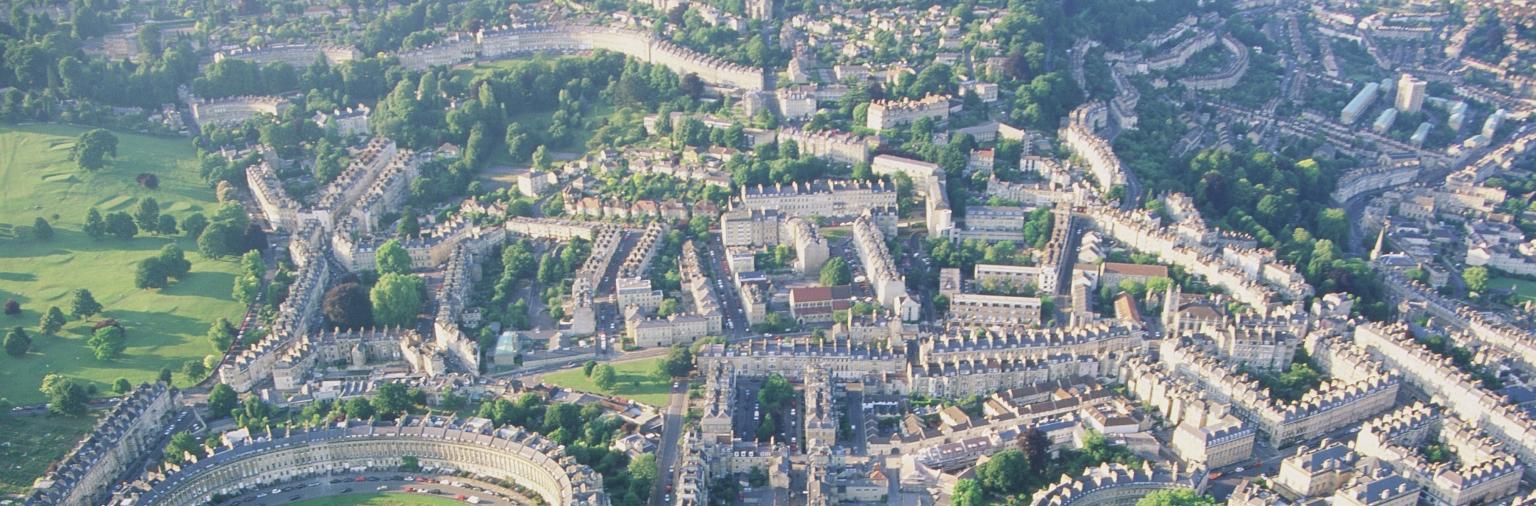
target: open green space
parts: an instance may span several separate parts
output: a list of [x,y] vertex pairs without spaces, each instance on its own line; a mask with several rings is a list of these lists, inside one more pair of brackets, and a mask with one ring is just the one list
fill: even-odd
[[[567,137],[568,141],[564,146],[548,146],[552,159],[573,159],[586,150],[586,146],[596,130],[602,126],[613,112],[613,107],[605,101],[597,101],[590,106],[582,116],[580,128],[573,129]],[[508,118],[509,123],[519,123],[527,132],[547,132],[552,122],[553,112],[527,112],[514,115]],[[486,164],[491,167],[508,166],[523,168],[530,167],[529,163],[517,163],[513,161],[510,154],[504,149],[496,149]]]
[[1516,298],[1523,300],[1536,300],[1536,281],[1511,277],[1491,277],[1488,281],[1488,288],[1496,290],[1512,290]]
[[581,367],[574,368],[548,374],[542,377],[543,382],[579,391],[617,396],[652,406],[663,407],[667,405],[670,393],[670,380],[659,378],[654,374],[663,357],[607,363],[614,366],[618,382],[613,392],[606,392],[598,388],[589,377],[584,375]]
[[[172,368],[178,386],[191,383],[179,373],[184,362],[203,358],[214,351],[203,337],[211,322],[218,317],[239,319],[243,307],[231,297],[236,262],[203,259],[190,238],[143,235],[129,241],[114,239],[92,240],[81,231],[87,209],[131,212],[141,198],[156,198],[163,212],[181,220],[195,212],[211,213],[216,204],[213,192],[198,176],[193,145],[188,139],[151,137],[118,132],[118,157],[96,174],[84,171],[66,158],[75,138],[86,129],[61,125],[0,126],[0,232],[0,262],[0,300],[16,299],[24,310],[18,316],[0,316],[0,327],[23,326],[33,337],[33,350],[23,357],[0,356],[0,396],[20,405],[44,401],[38,388],[44,374],[58,373],[84,381],[102,395],[110,393],[110,383],[121,376],[135,383],[154,380],[161,368]],[[192,263],[191,275],[163,290],[144,290],[133,287],[134,265],[175,240]],[[54,305],[68,313],[72,291],[87,288],[104,307],[103,313],[86,321],[72,320],[54,337],[36,332],[40,316]],[[86,343],[93,322],[105,318],[117,319],[127,330],[127,347],[121,358],[99,361]],[[35,240],[29,232],[36,217],[48,219],[56,233],[50,241]],[[154,174],[160,179],[158,189],[146,189],[135,181],[140,172]]]
[[85,433],[89,432],[96,422],[96,412],[89,416],[77,418],[42,415],[0,415],[0,496],[27,493],[35,479],[44,474],[48,466],[68,452]]
[[294,506],[434,506],[461,505],[466,503],[454,499],[431,495],[402,493],[369,493],[365,494],[354,494],[322,498],[309,499],[291,503]]

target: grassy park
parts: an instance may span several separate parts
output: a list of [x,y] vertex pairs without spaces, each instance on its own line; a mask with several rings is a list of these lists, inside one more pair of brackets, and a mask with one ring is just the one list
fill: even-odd
[[1488,283],[1489,289],[1502,290],[1511,290],[1515,295],[1515,297],[1523,301],[1530,300],[1536,300],[1536,281],[1504,276],[1490,276]]
[[592,379],[584,375],[581,367],[574,368],[547,374],[542,377],[543,382],[579,391],[618,396],[656,407],[663,407],[667,405],[671,386],[669,380],[659,378],[654,374],[663,357],[638,360],[607,363],[614,366],[618,381],[614,392],[604,392],[593,383]]
[[[24,311],[18,316],[0,316],[0,327],[22,326],[33,336],[33,349],[25,357],[0,356],[0,396],[20,405],[44,401],[38,387],[44,374],[57,373],[76,378],[96,387],[100,395],[110,394],[110,383],[120,377],[136,382],[152,381],[164,366],[176,371],[177,384],[190,383],[178,373],[184,361],[199,360],[213,351],[202,335],[216,317],[239,318],[243,308],[231,297],[236,262],[203,259],[192,239],[141,234],[130,241],[108,238],[94,241],[81,231],[87,209],[95,206],[100,212],[131,211],[141,198],[157,199],[162,212],[180,220],[195,212],[211,213],[216,204],[213,192],[198,176],[193,145],[188,139],[151,137],[118,132],[118,157],[98,173],[87,172],[68,160],[69,149],[83,128],[59,125],[0,126],[0,300],[16,299]],[[105,309],[92,319],[114,318],[126,326],[128,345],[122,357],[109,361],[97,360],[85,342],[91,331],[91,321],[72,320],[55,336],[38,335],[39,316],[55,305],[68,313],[71,292],[88,288]],[[134,288],[134,264],[176,240],[192,263],[191,275],[161,291]],[[36,217],[44,217],[56,231],[53,238],[43,242],[30,235]],[[148,189],[135,182],[139,173],[154,173],[160,181],[157,189]]]
[[48,466],[68,452],[95,423],[95,417],[76,418],[40,415],[23,415],[19,416],[0,416],[0,496],[25,493],[30,490],[33,481],[47,470]]
[[304,500],[292,503],[295,506],[434,506],[461,505],[465,503],[450,498],[430,495],[399,493],[367,493],[365,494],[354,494]]

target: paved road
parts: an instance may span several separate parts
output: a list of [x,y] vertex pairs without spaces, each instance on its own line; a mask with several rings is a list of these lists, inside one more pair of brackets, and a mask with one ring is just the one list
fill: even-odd
[[682,431],[687,411],[689,380],[679,381],[672,389],[668,405],[664,412],[664,426],[657,454],[658,478],[648,503],[653,506],[660,506],[669,503],[665,500],[671,496],[667,489],[677,478],[674,466],[678,457]]

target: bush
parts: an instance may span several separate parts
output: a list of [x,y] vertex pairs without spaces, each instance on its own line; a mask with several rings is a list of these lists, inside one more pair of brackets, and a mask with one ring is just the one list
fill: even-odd
[[159,184],[158,178],[156,175],[149,173],[141,173],[137,175],[136,180],[139,184],[149,189],[157,189]]
[[4,304],[4,314],[12,316],[19,315],[21,312],[21,307],[19,302],[14,299],[8,299]]

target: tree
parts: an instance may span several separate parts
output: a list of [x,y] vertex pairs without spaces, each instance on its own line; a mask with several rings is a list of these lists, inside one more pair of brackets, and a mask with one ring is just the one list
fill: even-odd
[[68,416],[81,416],[87,413],[88,395],[85,388],[72,379],[56,374],[50,373],[43,378],[40,390],[48,399],[47,407],[51,413]]
[[173,235],[177,232],[178,228],[176,219],[172,215],[162,214],[159,218],[154,230],[155,233],[168,236]]
[[248,223],[238,240],[237,247],[243,250],[264,250],[268,245],[267,237],[265,231],[260,225],[253,223]]
[[159,258],[152,257],[142,260],[136,264],[135,283],[136,287],[142,289],[161,289],[168,286],[168,274],[166,269],[162,264]]
[[83,230],[91,239],[99,240],[106,236],[107,230],[106,224],[104,219],[98,210],[93,207],[88,210]]
[[1030,470],[1037,475],[1042,474],[1046,465],[1051,442],[1045,433],[1037,428],[1032,428],[1019,436],[1020,450],[1025,456],[1029,463]]
[[162,367],[157,376],[157,381],[169,385],[172,380],[172,373],[171,369],[167,367]]
[[655,454],[643,454],[631,460],[627,467],[631,480],[639,480],[646,483],[654,483],[660,473],[657,464]]
[[1154,492],[1143,497],[1136,502],[1136,506],[1220,506],[1218,502],[1207,496],[1201,495],[1189,489],[1171,489]]
[[671,348],[664,360],[658,363],[658,372],[665,379],[689,376],[694,368],[693,354],[689,347],[680,343]]
[[215,351],[222,352],[228,350],[233,343],[238,334],[238,330],[227,318],[220,318],[211,325],[205,336]]
[[840,257],[833,257],[824,264],[821,269],[819,278],[822,285],[827,287],[845,285],[849,284],[852,279],[852,274],[849,265]]
[[187,237],[197,239],[209,223],[208,220],[202,213],[195,213],[188,216],[182,220],[180,227]]
[[189,360],[183,363],[182,374],[187,377],[189,381],[194,382],[200,381],[206,376],[207,372],[206,368],[200,360]]
[[47,335],[54,335],[63,327],[67,320],[62,311],[56,306],[52,306],[40,317],[39,326],[40,332]]
[[118,377],[113,384],[113,391],[118,394],[125,394],[132,390],[133,387],[131,382],[127,378]]
[[106,229],[109,234],[119,239],[126,240],[132,239],[139,231],[133,219],[127,213],[119,212],[114,212],[106,215]]
[[775,418],[771,412],[763,415],[757,430],[756,437],[757,441],[767,441],[774,438],[777,434],[777,430]]
[[110,157],[115,158],[117,154],[118,140],[116,136],[104,129],[94,129],[81,134],[70,152],[70,159],[76,162],[83,169],[90,171],[98,170],[106,166],[106,158]]
[[4,303],[3,313],[9,316],[14,316],[18,315],[22,312],[20,303],[14,299],[7,299]]
[[598,363],[593,360],[588,360],[583,364],[582,369],[584,376],[590,378],[593,374],[594,369],[597,367]]
[[392,239],[383,243],[376,252],[376,269],[381,275],[390,273],[401,274],[410,274],[412,267],[412,262],[409,254],[398,240]]
[[43,217],[37,217],[34,222],[32,233],[35,238],[41,241],[46,241],[50,239],[54,236],[54,231],[49,223]]
[[677,312],[679,307],[679,302],[673,298],[665,298],[659,305],[657,311],[657,316],[664,317],[671,315]]
[[179,464],[184,462],[188,453],[197,454],[201,445],[194,436],[187,432],[178,432],[173,435],[163,451],[163,454],[166,461],[174,464]]
[[167,244],[161,248],[158,258],[160,264],[168,276],[180,279],[184,278],[190,271],[191,263],[185,257],[184,251],[173,242],[172,244]]
[[6,353],[14,357],[20,357],[25,355],[30,348],[31,344],[31,339],[21,327],[17,326],[12,328],[6,335],[3,342],[3,346]]
[[542,171],[550,169],[550,158],[547,147],[541,144],[533,151],[531,160],[534,168]]
[[120,356],[126,348],[126,331],[119,325],[109,325],[96,330],[91,337],[87,340],[87,344],[92,348],[97,360],[108,360]]
[[372,325],[373,317],[371,304],[368,293],[360,284],[353,282],[339,284],[327,291],[322,301],[322,310],[327,319],[332,325],[344,328],[364,328]]
[[234,299],[246,305],[250,305],[256,302],[261,290],[261,276],[253,276],[248,273],[242,273],[236,277],[232,289],[232,295]]
[[1465,269],[1462,274],[1463,279],[1469,291],[1481,293],[1487,289],[1489,278],[1489,272],[1487,268],[1483,266],[1473,266]]
[[349,417],[366,419],[374,416],[376,411],[368,399],[361,397],[356,397],[347,401],[344,411]]
[[615,369],[612,365],[604,364],[596,368],[593,375],[593,383],[600,389],[606,392],[612,393],[617,384],[617,374]]
[[985,501],[985,496],[979,484],[973,479],[960,479],[956,482],[953,494],[951,500],[951,506],[982,506],[987,503]]
[[158,229],[158,222],[160,215],[160,210],[157,201],[153,198],[145,198],[140,200],[135,212],[134,218],[139,228],[148,231],[152,231]]
[[399,383],[390,382],[381,384],[370,401],[377,413],[388,419],[393,419],[396,415],[406,412],[413,404],[409,398],[406,385]]
[[91,292],[86,289],[79,289],[73,292],[71,303],[71,315],[78,319],[86,318],[97,314],[101,312],[103,308],[94,298]]
[[1342,208],[1328,208],[1319,212],[1317,219],[1317,237],[1331,240],[1337,244],[1343,244],[1347,240],[1350,226],[1347,215]]
[[397,226],[397,234],[401,237],[411,238],[420,235],[420,228],[417,215],[412,207],[408,206],[403,210]]
[[239,252],[237,236],[241,233],[234,225],[226,222],[212,222],[203,228],[197,239],[198,249],[205,256],[211,258],[223,258]]
[[383,326],[408,326],[414,322],[423,300],[424,283],[420,278],[405,274],[389,273],[383,275],[370,292],[370,300],[372,304],[372,311],[376,324]]
[[774,373],[765,380],[758,393],[759,403],[765,410],[775,412],[779,410],[794,394],[793,386],[782,375]]
[[1018,493],[1025,489],[1026,481],[1019,478],[1029,476],[1029,462],[1023,452],[1015,449],[1011,449],[996,453],[984,464],[976,467],[975,472],[977,481],[984,490],[999,495],[1008,495]]

